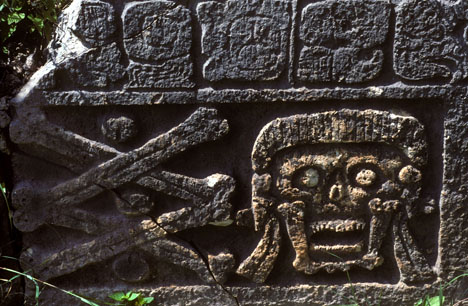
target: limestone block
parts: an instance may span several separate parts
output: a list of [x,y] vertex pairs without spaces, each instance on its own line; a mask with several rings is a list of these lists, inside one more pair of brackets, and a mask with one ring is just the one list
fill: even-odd
[[[391,235],[395,243],[394,256],[404,282],[426,281],[435,277],[423,254],[414,243],[407,225],[420,198],[421,184],[421,171],[427,162],[427,145],[424,127],[415,118],[399,116],[386,112],[345,110],[279,118],[266,125],[257,138],[252,153],[252,164],[255,172],[252,181],[252,208],[255,226],[263,235],[256,249],[238,268],[237,273],[259,283],[265,282],[275,265],[282,245],[280,238],[289,239],[296,255],[292,264],[297,271],[311,275],[323,270],[328,272],[347,271],[354,266],[372,270],[382,265],[386,259],[380,255],[384,238]],[[364,129],[359,128],[356,123],[370,121]],[[287,231],[281,234],[281,222],[286,223]],[[378,146],[383,144],[390,145],[385,151]],[[374,147],[366,149],[365,143],[372,143]],[[328,144],[329,148],[316,146],[322,143]]]
[[[345,305],[355,296],[358,305],[411,306],[421,297],[437,293],[441,285],[468,268],[468,116],[465,62],[468,10],[466,1],[439,0],[306,0],[74,0],[64,11],[48,50],[48,60],[9,104],[0,98],[0,129],[10,134],[0,134],[0,151],[11,154],[11,178],[6,182],[11,191],[12,222],[21,235],[20,268],[41,280],[106,305],[112,292],[131,291],[155,298],[152,305],[225,306]],[[81,300],[46,286],[36,301],[34,287],[25,279],[25,305],[80,306]],[[447,297],[466,297],[466,282],[459,280],[443,290]]]
[[72,27],[72,31],[86,43],[93,47],[102,46],[107,43],[112,38],[116,31],[117,26],[116,22],[115,13],[113,6],[106,2],[94,0],[86,0],[81,3],[80,11]]
[[123,14],[123,39],[126,51],[132,62],[128,68],[130,79],[129,88],[157,88],[180,87],[190,87],[194,84],[189,80],[193,73],[193,69],[189,54],[192,42],[191,17],[188,9],[169,1],[146,1],[129,3],[125,8]]
[[403,78],[409,80],[417,80],[432,79],[440,77],[456,82],[467,77],[468,73],[468,67],[466,45],[466,31],[462,41],[458,28],[467,20],[463,0],[456,5],[448,5],[444,2],[435,0],[421,1],[406,0],[400,3],[396,10],[396,21],[394,51],[394,68],[396,73]]
[[122,55],[115,42],[111,44],[96,48],[90,49],[78,57],[72,58],[60,65],[58,69],[63,69],[69,76],[71,80],[79,86],[88,87],[106,87],[122,79],[126,72],[124,66],[120,62],[122,58]]
[[376,78],[382,69],[384,57],[381,45],[385,42],[389,27],[390,5],[382,1],[326,1],[307,5],[302,12],[300,31],[300,38],[304,45],[300,52],[297,75],[300,80],[318,82],[362,83]]
[[201,2],[197,8],[197,15],[202,28],[202,52],[207,58],[203,66],[203,77],[210,81],[217,81],[225,79],[242,80],[276,80],[286,67],[290,24],[290,0],[245,1],[229,0],[224,3],[216,2]]

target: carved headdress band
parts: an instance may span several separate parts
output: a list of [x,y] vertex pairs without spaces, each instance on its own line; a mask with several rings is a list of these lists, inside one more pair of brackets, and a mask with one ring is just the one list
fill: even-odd
[[424,166],[427,160],[427,143],[423,125],[413,117],[397,115],[384,111],[366,110],[362,111],[345,109],[340,111],[333,111],[313,114],[297,115],[289,117],[276,119],[265,126],[260,133],[256,141],[252,154],[252,167],[258,173],[264,172],[269,166],[273,156],[279,151],[294,146],[306,144],[331,143],[382,143],[392,145],[402,150],[411,161],[418,166]]

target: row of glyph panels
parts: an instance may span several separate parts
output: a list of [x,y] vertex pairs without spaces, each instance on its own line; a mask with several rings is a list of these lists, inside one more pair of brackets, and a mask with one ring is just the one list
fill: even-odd
[[[209,81],[231,80],[258,81],[275,80],[285,75],[286,69],[294,69],[294,80],[314,83],[333,82],[348,84],[366,82],[377,78],[383,69],[385,43],[394,32],[393,55],[393,69],[399,77],[409,80],[421,80],[439,78],[454,82],[468,77],[468,55],[466,41],[467,31],[460,31],[460,25],[468,19],[468,10],[462,2],[452,5],[433,0],[426,1],[404,0],[395,7],[386,1],[324,1],[311,3],[300,10],[294,19],[296,4],[294,0],[231,0],[224,2],[207,1],[198,4],[194,14],[188,8],[175,2],[157,0],[126,3],[121,13],[122,27],[115,7],[109,3],[95,0],[82,0],[75,2],[69,10],[66,25],[86,51],[61,63],[59,68],[66,71],[79,86],[104,87],[116,82],[125,82],[127,88],[193,88],[194,60],[191,56],[194,47],[199,45],[193,41],[199,26],[201,30],[200,40],[203,77]],[[392,10],[395,10],[395,30],[391,29]],[[124,51],[129,60],[125,62]]]

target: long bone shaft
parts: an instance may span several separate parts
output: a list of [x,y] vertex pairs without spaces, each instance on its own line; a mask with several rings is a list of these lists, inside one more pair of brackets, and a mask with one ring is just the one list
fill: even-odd
[[121,152],[109,146],[96,141],[91,140],[53,124],[44,119],[39,122],[32,122],[21,118],[14,120],[10,126],[10,136],[13,142],[40,157],[55,164],[64,166],[74,171],[83,171],[86,167],[99,160],[112,158]]
[[139,224],[131,229],[121,230],[105,235],[88,242],[61,251],[50,256],[32,268],[40,279],[48,280],[72,273],[88,265],[100,263],[110,259],[117,255],[130,250],[140,249],[148,251],[156,257],[164,260],[193,270],[204,280],[211,283],[213,280],[204,260],[184,242],[174,237],[170,239],[167,237],[166,232],[151,220],[144,220]]
[[[200,108],[181,124],[162,135],[151,140],[141,147],[133,151],[124,154],[120,154],[108,161],[91,169],[78,177],[61,184],[40,195],[37,201],[31,201],[29,205],[25,205],[17,210],[14,217],[16,226],[23,231],[33,231],[39,226],[52,220],[55,215],[59,214],[68,207],[85,201],[99,194],[107,189],[114,189],[126,183],[131,182],[143,174],[152,170],[159,164],[180,153],[192,147],[208,141],[216,140],[228,132],[228,122],[217,117],[217,111],[213,109]],[[36,214],[33,218],[29,218],[29,212],[35,208],[30,206],[37,202],[41,204],[40,214]]]
[[308,253],[309,248],[306,235],[305,228],[304,214],[305,206],[304,202],[300,201],[296,201],[292,203],[284,203],[279,206],[278,209],[285,218],[286,222],[287,231],[291,242],[296,254],[295,260],[293,261],[293,265],[296,270],[309,274],[313,274],[317,272],[314,268]]
[[[204,179],[199,179],[164,171],[152,173],[150,176],[145,176],[135,181],[138,185],[192,202],[193,206],[186,207],[181,209],[163,214],[158,219],[158,223],[166,230],[173,233],[190,228],[200,227],[215,222],[228,222],[232,207],[230,199],[235,187],[235,180],[229,176],[220,174],[214,174]],[[71,207],[65,212],[50,218],[50,222],[56,225],[68,227],[83,231],[89,234],[93,234],[103,229],[101,227],[112,228],[118,227],[120,223],[112,222],[112,218],[106,219],[87,212],[78,208]]]
[[193,206],[187,207],[161,215],[158,219],[158,223],[170,232],[175,232],[190,228],[203,226],[209,223],[228,221],[231,211],[231,207],[230,199],[235,187],[234,179],[226,175],[218,174],[214,174],[204,179],[198,179],[164,171],[157,173],[153,173],[138,180],[136,184],[176,197],[193,202]]

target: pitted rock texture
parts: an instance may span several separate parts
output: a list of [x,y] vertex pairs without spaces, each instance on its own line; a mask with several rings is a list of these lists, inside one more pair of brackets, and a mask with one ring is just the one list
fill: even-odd
[[203,75],[207,80],[214,81],[225,79],[260,80],[272,80],[278,78],[286,67],[290,21],[290,9],[292,1],[288,0],[244,1],[229,0],[225,3],[217,2],[204,2],[198,5],[197,13],[202,29],[202,53],[209,58],[203,65]]
[[[20,259],[23,270],[58,287],[97,299],[104,306],[110,292],[132,291],[155,297],[154,305],[326,305],[349,304],[349,297],[356,297],[359,304],[413,305],[419,298],[437,294],[441,285],[468,268],[468,211],[466,123],[468,119],[466,66],[468,6],[463,1],[277,0],[182,1],[74,0],[61,16],[54,40],[48,47],[49,60],[24,87],[8,108],[0,105],[0,129],[9,129],[9,137],[0,138],[0,149],[12,151],[13,186],[12,202],[14,226],[21,231],[23,247]],[[39,305],[80,305],[80,301],[52,289],[45,289],[39,297]],[[444,289],[447,297],[466,299],[466,282],[460,281]],[[34,287],[26,286],[26,305],[36,305]],[[7,149],[8,138],[15,143]]]
[[67,77],[79,86],[88,87],[106,87],[122,79],[125,74],[125,68],[120,63],[122,59],[122,55],[115,42],[111,44],[101,47],[91,49],[75,59],[72,59],[62,64],[60,68],[69,73]]
[[384,60],[384,54],[380,46],[385,42],[389,28],[390,6],[387,2],[379,1],[326,1],[310,4],[304,8],[301,18],[300,36],[304,46],[301,51],[298,66],[298,77],[302,80],[314,82],[328,82],[332,81],[344,83],[358,83],[374,79],[381,72]]
[[[252,162],[255,173],[252,182],[252,205],[256,229],[267,234],[274,226],[280,231],[277,210],[285,220],[288,235],[296,254],[293,264],[295,269],[306,274],[314,274],[323,269],[330,273],[349,270],[352,265],[372,270],[383,264],[384,258],[380,256],[380,248],[388,230],[392,228],[396,260],[403,282],[423,281],[432,278],[432,272],[424,257],[410,239],[400,240],[410,236],[407,223],[418,211],[422,211],[425,204],[420,198],[421,186],[411,179],[406,179],[408,172],[421,173],[414,167],[424,167],[427,159],[426,150],[427,146],[424,128],[415,118],[396,116],[388,112],[343,110],[341,111],[289,117],[276,119],[265,126],[256,141],[252,155]],[[281,241],[278,236],[264,235],[257,248],[247,260],[243,262],[237,272],[256,281],[265,281],[274,266]],[[365,227],[369,238],[361,240],[339,241],[340,233],[360,233]],[[400,153],[394,152],[376,144],[386,144],[399,149]],[[265,250],[264,245],[278,245],[270,250]],[[319,240],[322,232],[327,233],[327,239]],[[316,146],[325,142],[329,149]],[[374,144],[371,150],[365,147],[369,143]],[[332,256],[339,254],[338,260]],[[275,165],[270,164],[279,159]]]
[[76,20],[72,27],[72,31],[86,43],[93,47],[103,46],[105,44],[109,43],[110,39],[115,35],[117,27],[114,7],[108,3],[94,0],[82,1],[80,9],[81,13],[76,16]]
[[126,6],[123,13],[123,39],[126,51],[131,61],[128,69],[130,78],[129,88],[157,88],[192,87],[191,78],[193,71],[190,55],[191,43],[191,19],[190,12],[182,6],[169,1],[145,1],[131,3]]
[[395,72],[402,77],[409,80],[419,80],[443,77],[450,79],[454,82],[468,77],[468,57],[466,41],[467,37],[466,26],[467,18],[463,0],[450,5],[434,0],[425,1],[405,0],[396,9],[396,21],[394,55],[395,60],[394,64]]

